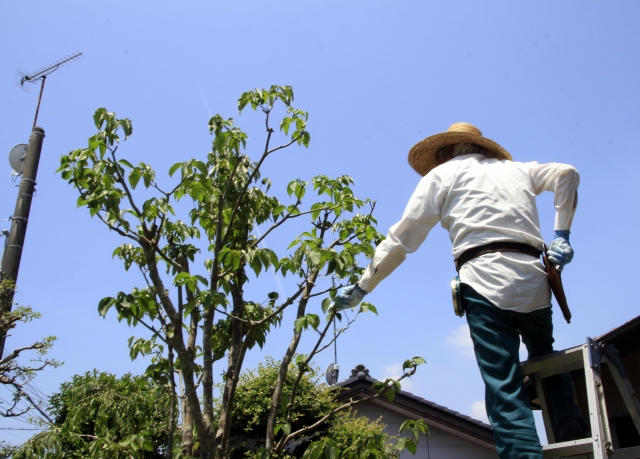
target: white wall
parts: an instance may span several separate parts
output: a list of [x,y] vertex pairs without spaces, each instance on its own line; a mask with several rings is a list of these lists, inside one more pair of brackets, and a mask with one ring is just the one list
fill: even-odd
[[[497,458],[496,452],[457,436],[436,428],[429,426],[429,435],[420,437],[417,454],[414,456],[407,452],[402,455],[402,459],[474,459]],[[400,427],[406,418],[399,414],[369,402],[365,402],[356,406],[358,415],[363,415],[372,420],[376,420],[382,416],[382,422],[387,425],[385,431],[390,435],[397,436]]]

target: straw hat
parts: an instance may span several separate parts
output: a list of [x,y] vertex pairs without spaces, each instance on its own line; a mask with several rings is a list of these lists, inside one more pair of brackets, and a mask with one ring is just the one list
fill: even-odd
[[468,123],[461,122],[452,124],[447,131],[430,136],[419,142],[411,148],[408,158],[410,164],[419,174],[424,175],[442,163],[437,157],[437,153],[440,148],[445,146],[463,143],[469,143],[481,146],[486,149],[488,157],[495,158],[502,160],[512,160],[511,155],[503,148],[495,142],[483,136],[480,130],[476,127]]

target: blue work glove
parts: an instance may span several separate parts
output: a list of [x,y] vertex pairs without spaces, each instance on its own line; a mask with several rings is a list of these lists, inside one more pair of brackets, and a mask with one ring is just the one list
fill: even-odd
[[549,261],[559,270],[561,271],[565,264],[570,263],[574,256],[574,252],[569,242],[569,238],[570,230],[556,230],[554,238],[548,249],[547,253]]
[[338,292],[334,300],[335,310],[339,311],[346,308],[352,308],[356,306],[360,303],[367,292],[362,289],[356,284],[341,288]]

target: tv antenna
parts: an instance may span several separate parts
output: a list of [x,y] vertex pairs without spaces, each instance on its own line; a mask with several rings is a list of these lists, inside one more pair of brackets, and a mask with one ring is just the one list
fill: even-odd
[[74,55],[61,59],[46,67],[31,73],[26,72],[24,69],[19,68],[15,75],[15,80],[16,84],[29,93],[28,87],[25,83],[35,84],[38,80],[42,80],[37,106],[33,126],[35,128],[39,111],[41,101],[45,82],[47,76],[62,66],[82,56],[82,53],[79,52]]

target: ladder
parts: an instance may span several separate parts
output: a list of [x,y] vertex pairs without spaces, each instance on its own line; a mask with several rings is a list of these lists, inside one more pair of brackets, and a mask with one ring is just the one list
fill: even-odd
[[[522,373],[531,377],[535,384],[540,403],[545,429],[549,444],[543,447],[544,458],[557,458],[588,454],[592,459],[640,459],[640,446],[614,449],[612,442],[604,396],[601,374],[602,364],[607,364],[637,431],[640,435],[640,402],[635,394],[615,346],[601,344],[591,338],[587,338],[587,343],[582,345],[553,353],[521,363]],[[555,426],[549,410],[553,408],[547,404],[547,397],[542,383],[545,378],[558,374],[579,369],[584,370],[589,417],[588,422],[591,427],[591,436],[581,439],[559,443],[555,442]]]

